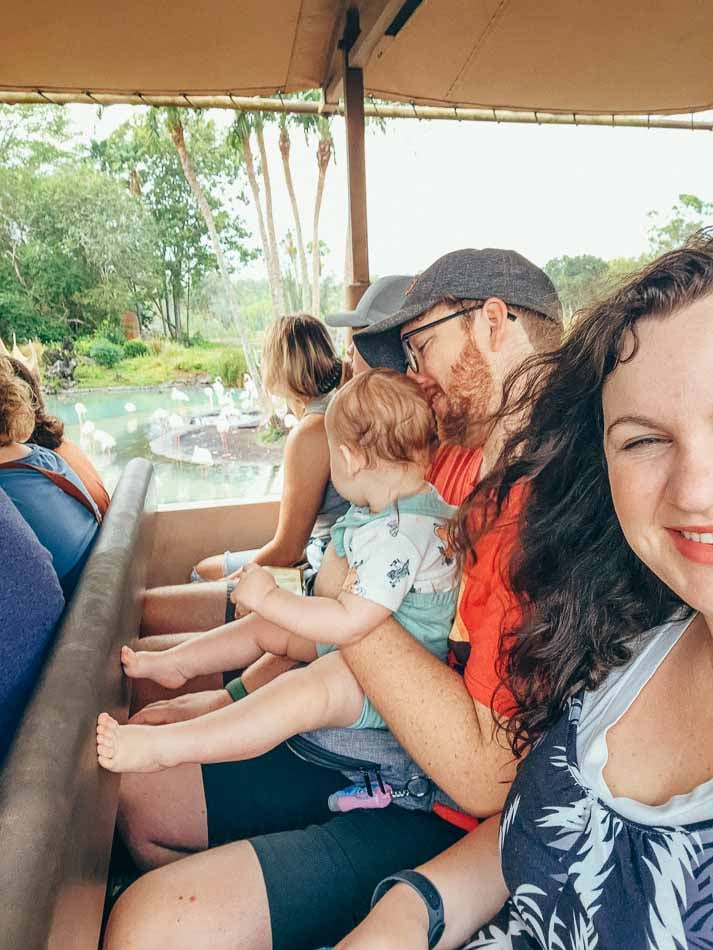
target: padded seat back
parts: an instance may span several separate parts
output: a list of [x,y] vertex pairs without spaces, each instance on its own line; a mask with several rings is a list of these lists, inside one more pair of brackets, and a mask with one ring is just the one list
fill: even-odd
[[153,541],[155,494],[152,488],[153,466],[141,458],[127,464],[73,597],[0,776],[0,892],[3,904],[0,931],[0,950],[97,950],[118,797],[119,776],[101,770],[96,761],[95,728],[97,714],[104,709],[120,719],[127,714],[129,691],[121,672],[119,648],[138,635],[142,597]]

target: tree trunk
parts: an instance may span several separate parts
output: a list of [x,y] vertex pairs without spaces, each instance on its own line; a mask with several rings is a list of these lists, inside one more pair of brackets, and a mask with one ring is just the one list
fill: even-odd
[[239,311],[233,287],[212,211],[194,171],[186,148],[182,123],[175,121],[169,124],[170,133],[178,153],[184,174],[199,207],[207,227],[222,279],[227,298],[233,317],[244,354],[247,368],[253,378],[259,386],[265,411],[270,413],[269,401],[262,385],[261,376],[251,350]]
[[285,126],[281,130],[279,143],[286,185],[292,208],[295,231],[295,239],[299,263],[301,290],[301,305],[304,312],[309,312],[310,304],[310,287],[308,267],[299,213],[291,171],[290,160],[290,150],[291,146],[289,132]]
[[317,155],[318,173],[317,188],[315,200],[313,224],[312,251],[312,314],[319,319],[321,314],[320,297],[320,257],[319,234],[319,221],[326,174],[331,157],[333,143],[328,130],[322,133],[318,144]]
[[272,258],[268,241],[257,179],[249,136],[245,136],[241,142],[241,148],[246,167],[246,171],[257,214],[260,237],[268,275],[268,283],[270,291],[273,314],[274,319],[282,314],[273,276]]
[[181,319],[180,296],[180,290],[175,281],[172,286],[172,295],[174,318],[176,340],[180,340],[181,334]]
[[190,317],[191,295],[191,285],[189,280],[186,291],[186,305],[185,310],[186,316],[185,320],[186,324],[186,329],[185,331],[188,343],[190,344]]
[[256,134],[260,156],[265,195],[265,214],[272,267],[273,278],[275,285],[275,293],[278,304],[278,314],[283,315],[285,311],[281,271],[275,231],[270,178],[262,124],[258,123],[256,127]]

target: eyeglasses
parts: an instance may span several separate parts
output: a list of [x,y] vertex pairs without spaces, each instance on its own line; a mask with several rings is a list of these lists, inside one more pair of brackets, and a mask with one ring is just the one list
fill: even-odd
[[[462,309],[424,325],[416,328],[402,335],[401,342],[407,366],[414,373],[419,374],[418,353],[411,344],[410,339],[416,335],[455,318],[482,309],[482,305],[476,305]],[[508,311],[506,316],[512,321],[517,320],[516,315]]]

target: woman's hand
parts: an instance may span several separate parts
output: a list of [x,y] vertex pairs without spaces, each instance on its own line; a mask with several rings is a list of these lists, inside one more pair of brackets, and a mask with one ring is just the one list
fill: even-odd
[[231,593],[231,601],[245,609],[259,612],[260,603],[277,587],[275,579],[269,571],[253,563],[245,566],[238,577],[236,586]]
[[396,884],[378,902],[365,920],[336,946],[333,950],[428,950],[428,913],[422,898],[408,885]]
[[134,724],[157,725],[174,723],[189,720],[206,714],[232,704],[232,700],[226,689],[220,689],[187,694],[168,700],[157,701],[146,706],[129,719],[129,723]]

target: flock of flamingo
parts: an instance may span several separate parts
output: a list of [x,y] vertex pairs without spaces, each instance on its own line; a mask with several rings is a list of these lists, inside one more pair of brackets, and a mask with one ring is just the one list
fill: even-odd
[[[256,427],[262,419],[259,409],[258,389],[251,376],[246,374],[243,390],[239,392],[237,403],[234,392],[226,389],[220,377],[216,377],[212,384],[203,388],[211,410],[186,420],[184,413],[191,398],[188,394],[177,386],[171,387],[170,398],[175,405],[173,412],[163,407],[154,410],[150,418],[162,435],[171,434],[174,450],[180,449],[180,437],[194,425],[214,427],[219,437],[224,455],[229,454],[228,435],[230,428]],[[116,438],[110,433],[100,428],[89,418],[86,405],[78,400],[73,407],[79,423],[80,439],[101,454],[110,454],[116,446]],[[31,342],[27,346],[30,352],[27,356],[21,351],[13,333],[13,345],[10,351],[0,338],[0,354],[19,360],[39,377],[39,362],[35,348]],[[213,466],[217,460],[212,451],[206,447],[195,446],[191,456],[184,460],[205,468]],[[127,401],[123,407],[127,417],[127,431],[134,432],[137,427],[137,420],[131,417],[138,411],[135,403]],[[297,422],[289,413],[285,420],[288,426]]]

